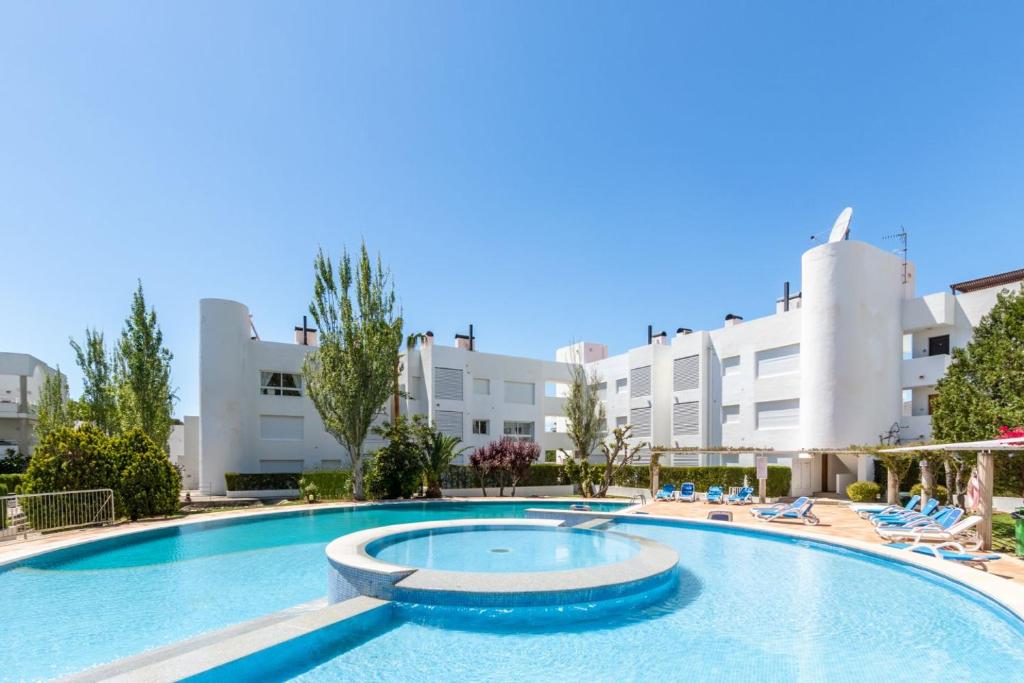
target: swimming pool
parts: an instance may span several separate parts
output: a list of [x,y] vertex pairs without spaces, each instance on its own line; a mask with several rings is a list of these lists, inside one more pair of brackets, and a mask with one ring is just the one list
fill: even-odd
[[275,678],[311,682],[346,680],[405,681],[517,681],[690,679],[694,680],[821,681],[1020,680],[1024,665],[1024,632],[1020,620],[991,601],[951,581],[922,570],[831,545],[747,532],[649,520],[613,522],[611,530],[652,539],[675,549],[680,557],[680,578],[675,590],[654,606],[640,606],[587,622],[563,620],[552,610],[537,611],[535,619],[514,619],[508,627],[496,620],[485,626],[458,609],[418,610],[397,603],[390,618],[358,645],[326,654],[313,663],[305,652],[290,669],[279,670]]
[[367,546],[366,552],[381,561],[404,566],[452,571],[479,572],[553,572],[620,562],[638,554],[639,546],[626,538],[600,532],[552,527],[488,528],[456,527],[421,531],[382,539]]
[[[523,517],[523,509],[539,507],[565,509],[568,503],[538,502],[499,502],[399,504],[282,513],[185,525],[87,544],[55,552],[0,569],[0,597],[4,614],[14,615],[0,644],[0,680],[37,680],[64,675],[323,597],[325,593],[324,547],[330,540],[350,532],[377,526],[421,521],[481,517]],[[614,509],[622,506],[595,504],[595,509]]]

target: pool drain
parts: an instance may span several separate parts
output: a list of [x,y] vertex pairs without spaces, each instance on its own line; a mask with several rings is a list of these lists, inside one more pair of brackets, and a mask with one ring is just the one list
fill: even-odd
[[489,552],[496,553],[506,553],[510,552],[510,549],[506,548],[492,548]]

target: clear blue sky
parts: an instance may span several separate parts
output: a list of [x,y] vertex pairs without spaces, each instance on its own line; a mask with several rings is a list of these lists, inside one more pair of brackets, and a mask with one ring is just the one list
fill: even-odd
[[855,207],[853,237],[882,245],[881,236],[907,226],[921,291],[938,291],[954,281],[1019,268],[1024,206],[1024,12],[1022,3],[902,2],[464,2],[247,2],[11,2],[0,7],[0,303],[0,350],[31,353],[68,372],[75,395],[81,386],[67,339],[93,325],[117,336],[137,277],[142,279],[174,355],[179,415],[198,412],[198,299],[227,297],[249,304],[263,339],[286,340],[309,304],[312,259],[319,244],[335,253],[364,239],[392,268],[410,332],[432,329],[443,344],[472,320],[482,350],[547,357],[574,338],[605,342],[616,352],[643,343],[649,321],[658,329],[718,327],[726,311],[754,317],[769,313],[785,279],[799,285],[799,255],[847,204]]

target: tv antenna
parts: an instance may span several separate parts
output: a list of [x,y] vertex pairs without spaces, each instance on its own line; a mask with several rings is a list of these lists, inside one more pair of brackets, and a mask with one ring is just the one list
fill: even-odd
[[896,251],[902,255],[903,263],[903,273],[902,280],[903,284],[907,284],[909,275],[908,268],[908,234],[901,224],[901,232],[883,236],[884,240],[899,240],[901,245]]

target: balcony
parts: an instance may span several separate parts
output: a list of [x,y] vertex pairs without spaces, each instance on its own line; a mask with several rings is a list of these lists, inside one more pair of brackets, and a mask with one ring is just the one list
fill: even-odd
[[910,332],[947,325],[953,325],[955,321],[955,303],[954,298],[950,293],[941,292],[922,297],[904,300],[902,311],[902,325],[904,332]]
[[927,356],[902,360],[901,377],[902,388],[907,389],[935,385],[941,377],[943,377],[951,361],[950,355],[946,354]]

